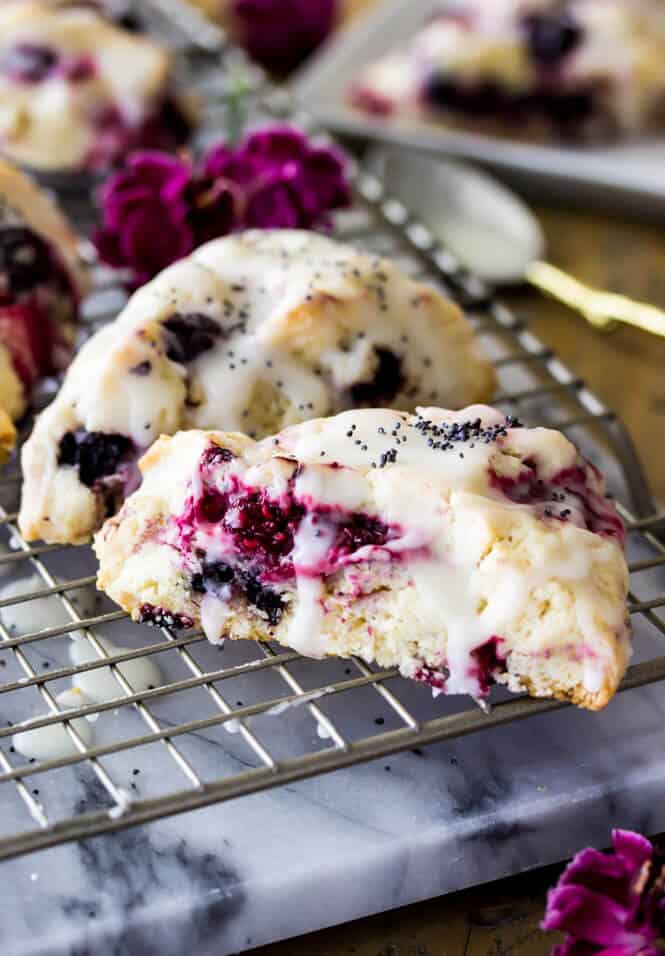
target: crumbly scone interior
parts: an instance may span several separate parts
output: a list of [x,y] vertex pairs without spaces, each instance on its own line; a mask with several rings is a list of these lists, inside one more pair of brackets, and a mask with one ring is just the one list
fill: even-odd
[[13,366],[10,355],[6,347],[0,341],[0,407],[10,419],[16,421],[24,413],[26,406],[25,390],[21,381]]
[[16,430],[10,417],[0,403],[0,464],[4,463],[11,453],[14,447],[16,439]]

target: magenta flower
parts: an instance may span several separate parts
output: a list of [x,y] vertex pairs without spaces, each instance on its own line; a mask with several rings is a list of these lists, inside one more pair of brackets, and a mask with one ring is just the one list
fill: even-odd
[[[234,168],[231,175],[246,188],[245,222],[248,227],[261,228],[328,228],[330,210],[348,206],[352,198],[343,156],[335,148],[313,146],[301,132],[290,126],[276,126],[249,135],[237,151],[231,164]],[[213,164],[219,161],[214,156],[210,158]]]
[[167,266],[208,240],[247,228],[279,228],[328,229],[331,211],[349,205],[351,194],[344,157],[337,149],[313,145],[300,131],[288,126],[276,125],[250,134],[234,149],[222,143],[210,149],[196,168],[191,161],[152,151],[131,155],[126,168],[112,177],[100,192],[104,221],[93,237],[102,261],[130,271],[133,287],[144,283]]
[[270,71],[281,74],[289,72],[302,63],[329,35],[337,20],[338,0],[233,0],[231,9],[236,24],[239,40],[253,59]]
[[131,285],[139,285],[147,281],[164,268],[194,250],[194,235],[188,220],[187,192],[192,180],[192,170],[189,163],[156,151],[131,154],[126,168],[111,177],[102,189],[103,223],[92,237],[102,260],[117,268],[130,269],[133,277]]
[[665,937],[665,859],[661,859],[650,842],[638,834],[616,829],[612,834],[614,854],[605,854],[590,848],[580,852],[567,867],[555,888],[549,892],[545,917],[541,925],[544,930],[557,930],[567,934],[564,943],[554,948],[551,956],[662,956]]

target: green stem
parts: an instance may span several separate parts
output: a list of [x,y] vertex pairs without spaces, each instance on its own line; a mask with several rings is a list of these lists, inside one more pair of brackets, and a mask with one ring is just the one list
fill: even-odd
[[226,136],[228,144],[233,146],[239,142],[243,135],[247,124],[249,108],[249,97],[250,87],[245,69],[237,68],[230,73],[226,89],[227,125]]

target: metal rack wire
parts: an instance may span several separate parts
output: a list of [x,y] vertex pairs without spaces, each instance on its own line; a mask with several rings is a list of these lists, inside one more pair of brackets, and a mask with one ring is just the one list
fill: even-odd
[[[128,622],[123,629],[138,646],[110,654],[105,643],[106,628],[119,625],[127,615],[111,608],[89,613],[78,605],[76,597],[94,585],[94,563],[89,549],[25,543],[14,524],[20,479],[16,464],[0,474],[0,571],[31,569],[39,584],[0,599],[0,664],[8,657],[16,675],[0,684],[0,712],[5,719],[25,713],[24,697],[36,693],[47,713],[29,723],[32,729],[61,725],[72,740],[71,754],[54,759],[22,760],[10,747],[14,726],[0,726],[0,800],[11,789],[26,813],[24,826],[0,838],[0,859],[144,823],[392,754],[562,708],[561,702],[523,698],[504,699],[487,714],[474,707],[435,718],[424,706],[405,701],[405,684],[395,671],[378,671],[359,660],[350,661],[341,679],[329,680],[322,664],[321,680],[310,688],[296,675],[299,655],[269,646],[247,646],[247,660],[217,669],[200,663],[196,649],[206,641],[201,633],[179,633],[164,629],[148,632]],[[633,506],[620,505],[632,543],[630,614],[655,636],[665,638],[665,622],[658,612],[665,607],[665,589],[653,588],[652,575],[665,565],[665,547],[657,533],[665,528],[665,514],[657,514],[632,444],[615,415],[504,306],[496,302],[400,204],[386,195],[377,178],[360,173],[357,178],[357,206],[339,221],[339,235],[396,258],[414,275],[442,284],[468,307],[477,330],[494,355],[502,390],[496,404],[527,420],[544,420],[574,434],[599,432],[620,460]],[[156,797],[134,799],[117,780],[107,758],[139,752],[150,745],[160,747],[181,780]],[[236,729],[252,756],[251,767],[206,780],[185,750],[190,734]],[[286,704],[302,704],[320,731],[318,743],[302,753],[276,754],[256,727],[255,718],[272,713],[276,720]],[[36,794],[35,782],[55,779],[62,770],[86,767],[99,782],[100,805],[56,818],[47,800]],[[377,695],[395,720],[392,728],[353,738],[327,710],[326,702],[344,693],[351,709],[362,688]],[[86,703],[63,714],[55,690],[62,682],[108,667],[118,687],[113,700]],[[131,709],[139,720],[139,731],[96,746],[85,743],[76,722],[114,712],[119,708]],[[176,658],[181,676],[137,693],[121,667],[132,660],[167,654]],[[64,620],[45,629],[11,633],[3,614],[45,600],[56,602]],[[89,644],[91,660],[75,665],[58,664],[45,673],[37,668],[34,652],[47,656],[74,633]],[[257,679],[268,672],[276,677],[273,694],[245,706],[233,705],[227,688],[239,677]],[[166,722],[157,711],[160,705],[192,693],[205,700],[207,716]],[[665,655],[630,667],[621,688],[622,692],[665,679]],[[272,114],[288,111],[291,105],[280,94],[262,90],[261,107]],[[92,327],[112,318],[116,311],[93,301],[88,310]],[[98,270],[98,303],[115,290],[108,275]],[[216,50],[220,37],[209,33],[199,47]],[[162,13],[170,10],[173,0],[157,0]],[[72,575],[71,566],[85,572]],[[652,582],[645,591],[641,580]]]

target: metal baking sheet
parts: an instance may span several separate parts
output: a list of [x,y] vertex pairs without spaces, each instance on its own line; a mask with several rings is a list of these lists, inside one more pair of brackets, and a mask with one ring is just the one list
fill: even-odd
[[345,100],[349,87],[364,65],[380,57],[412,36],[427,19],[445,5],[441,0],[385,0],[370,14],[338,34],[293,82],[293,90],[307,110],[326,126],[339,133],[398,144],[435,153],[470,158],[501,173],[502,177],[531,196],[542,195],[545,188],[549,199],[610,209],[643,217],[665,219],[665,136],[598,148],[536,144],[460,131],[440,123],[426,122],[416,117],[398,117],[387,120],[369,117],[353,109]]

